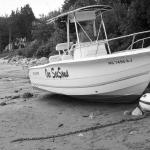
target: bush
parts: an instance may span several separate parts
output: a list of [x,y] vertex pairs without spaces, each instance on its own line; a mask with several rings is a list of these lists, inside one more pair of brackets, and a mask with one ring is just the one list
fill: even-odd
[[17,52],[17,54],[28,58],[29,57],[33,57],[35,54],[37,50],[41,43],[39,41],[35,40],[36,41],[31,42],[27,47],[18,49]]
[[35,56],[39,58],[42,57],[48,57],[50,52],[49,53],[49,48],[50,48],[48,44],[44,45],[41,45],[37,50]]
[[22,97],[25,98],[29,98],[33,97],[33,94],[29,92],[27,92],[23,94]]
[[54,54],[58,52],[55,51],[55,46],[52,40],[51,42],[50,40],[45,44],[41,45],[37,50],[35,56],[39,58],[42,57],[49,57],[49,56]]

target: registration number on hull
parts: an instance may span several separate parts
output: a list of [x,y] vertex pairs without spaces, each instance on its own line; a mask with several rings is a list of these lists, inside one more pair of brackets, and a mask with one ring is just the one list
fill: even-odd
[[115,59],[108,62],[109,65],[121,64],[130,63],[133,61],[132,58],[122,58],[118,59]]

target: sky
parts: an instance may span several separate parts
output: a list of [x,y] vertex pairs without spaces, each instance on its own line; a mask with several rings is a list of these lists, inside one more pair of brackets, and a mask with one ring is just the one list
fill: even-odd
[[61,9],[61,7],[64,2],[64,0],[0,0],[0,16],[10,15],[12,10],[14,10],[15,11],[18,7],[19,9],[27,4],[29,4],[32,9],[35,16],[35,17],[39,18],[41,14],[47,15],[50,12],[54,10],[58,10],[60,7]]

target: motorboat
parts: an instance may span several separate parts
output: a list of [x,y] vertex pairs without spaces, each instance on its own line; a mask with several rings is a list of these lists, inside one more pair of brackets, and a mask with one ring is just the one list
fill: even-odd
[[[79,98],[93,101],[106,102],[115,102],[119,103],[124,102],[132,102],[138,99],[142,95],[144,91],[147,87],[150,81],[150,47],[145,44],[150,37],[146,37],[141,35],[150,33],[150,31],[145,31],[108,39],[108,37],[104,21],[103,15],[107,12],[112,10],[111,6],[103,5],[92,5],[90,6],[82,7],[59,15],[56,17],[47,20],[47,24],[54,23],[59,20],[66,24],[67,30],[67,39],[66,43],[58,43],[56,46],[57,55],[51,56],[49,58],[49,63],[42,65],[31,67],[29,69],[29,75],[32,86],[36,88],[58,94],[66,95]],[[110,43],[125,39],[126,38],[131,39],[131,43],[127,48],[120,51],[116,52],[111,48]],[[70,30],[70,24],[74,26],[76,35],[76,40],[71,42]],[[88,30],[87,32],[84,25],[90,23]],[[137,36],[142,38],[136,38]]]

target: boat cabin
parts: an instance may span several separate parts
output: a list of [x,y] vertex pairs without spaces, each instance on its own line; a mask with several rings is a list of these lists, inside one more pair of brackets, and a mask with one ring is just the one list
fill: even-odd
[[[105,27],[103,20],[103,13],[112,9],[110,6],[102,5],[91,5],[93,6],[88,6],[77,9],[60,15],[49,20],[48,19],[48,24],[52,22],[53,22],[59,18],[65,18],[65,20],[67,28],[67,42],[65,43],[60,43],[56,45],[56,51],[58,51],[58,55],[52,56],[49,58],[50,62],[57,61],[72,59],[76,60],[84,58],[100,56],[101,55],[106,55],[110,53],[111,53],[108,42],[107,37],[107,35]],[[74,42],[70,41],[70,23],[74,23],[75,27],[76,35],[76,42]],[[89,26],[85,26],[85,25],[89,24]],[[83,24],[84,21],[85,24]],[[102,37],[103,34],[103,39]]]

